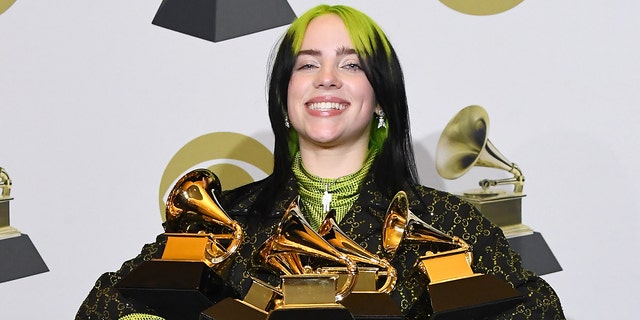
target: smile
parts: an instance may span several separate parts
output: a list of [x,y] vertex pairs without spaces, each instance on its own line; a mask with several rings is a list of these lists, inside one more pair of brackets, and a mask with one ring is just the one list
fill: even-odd
[[333,110],[342,110],[346,108],[346,105],[344,104],[339,103],[335,102],[318,102],[314,103],[308,104],[308,108],[312,110],[324,111]]

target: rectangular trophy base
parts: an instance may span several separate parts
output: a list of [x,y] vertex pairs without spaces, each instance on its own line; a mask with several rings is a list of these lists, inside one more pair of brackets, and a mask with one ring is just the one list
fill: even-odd
[[120,281],[116,286],[124,296],[143,302],[156,310],[167,320],[180,319],[197,319],[202,311],[225,298],[234,296],[234,292],[216,273],[203,262],[199,261],[184,261],[150,260],[143,263]]
[[27,234],[23,234],[19,233],[18,236],[5,238],[0,240],[0,283],[49,271],[48,267],[45,263]]
[[353,315],[344,307],[337,304],[334,306],[320,306],[322,305],[315,306],[311,305],[303,307],[284,307],[271,311],[268,316],[267,320],[298,320],[302,319],[307,320],[325,320],[329,319],[334,320],[354,320]]
[[379,292],[352,292],[340,302],[343,305],[353,314],[355,320],[402,320],[404,317],[397,303],[388,294]]
[[514,194],[508,193],[500,196],[486,198],[482,197],[475,197],[471,195],[463,195],[462,198],[474,205],[482,214],[492,222],[501,228],[507,238],[520,235],[531,234],[532,230],[528,227],[522,224],[522,198],[526,195],[522,194]]
[[204,310],[200,315],[200,320],[236,320],[240,319],[245,320],[265,320],[268,314],[266,311],[257,308],[243,301],[232,298],[227,298]]
[[460,320],[474,318],[480,318],[484,315],[489,315],[506,309],[513,306],[522,299],[522,295],[508,284],[491,274],[476,274],[474,276],[430,284],[428,288],[434,313],[430,319],[445,320]]

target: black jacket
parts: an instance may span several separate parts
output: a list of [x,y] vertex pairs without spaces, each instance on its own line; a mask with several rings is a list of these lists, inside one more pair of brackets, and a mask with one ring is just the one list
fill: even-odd
[[[482,216],[472,205],[449,193],[418,185],[408,187],[410,210],[423,221],[451,236],[458,236],[471,246],[474,258],[472,267],[474,272],[495,275],[521,292],[523,296],[522,302],[510,308],[481,318],[498,319],[564,319],[560,301],[551,287],[542,279],[522,267],[519,255],[512,250],[500,229]],[[230,217],[241,224],[245,235],[244,241],[237,254],[230,259],[223,275],[227,282],[236,292],[236,297],[242,298],[252,284],[251,275],[277,285],[278,277],[253,264],[252,259],[254,252],[275,230],[288,206],[297,196],[297,184],[293,177],[282,188],[271,209],[260,212],[254,208],[254,203],[268,178],[223,193],[220,202]],[[124,264],[119,271],[102,275],[79,309],[75,319],[116,319],[131,313],[157,314],[154,310],[133,300],[123,297],[113,285],[144,261],[161,256],[166,238],[161,234],[154,243],[145,245],[140,255]],[[378,189],[372,177],[368,176],[361,189],[359,197],[339,225],[343,232],[367,250],[382,257],[384,253],[381,244],[383,222],[391,199]],[[432,312],[428,289],[429,279],[415,267],[419,257],[424,255],[430,245],[410,245],[400,245],[391,263],[397,269],[398,281],[391,295],[408,319],[427,319]],[[202,229],[208,229],[208,225],[203,225]]]

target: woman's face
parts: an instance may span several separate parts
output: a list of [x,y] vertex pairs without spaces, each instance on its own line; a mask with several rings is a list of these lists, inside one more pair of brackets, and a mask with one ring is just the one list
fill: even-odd
[[361,146],[368,147],[369,133],[376,102],[374,91],[363,70],[344,23],[337,15],[328,14],[313,19],[309,24],[303,39],[300,51],[293,69],[288,88],[288,114],[290,123],[299,134],[300,148],[327,148]]

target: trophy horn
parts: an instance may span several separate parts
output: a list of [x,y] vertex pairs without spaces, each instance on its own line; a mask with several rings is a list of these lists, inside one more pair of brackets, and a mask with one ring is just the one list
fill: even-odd
[[[218,177],[211,171],[207,169],[195,169],[182,176],[174,186],[168,196],[166,203],[166,221],[168,226],[176,225],[180,217],[186,214],[192,214],[205,221],[214,223],[232,230],[232,234],[212,234],[213,239],[208,246],[207,251],[211,262],[215,264],[223,261],[233,254],[238,248],[242,242],[244,237],[242,228],[237,222],[229,217],[217,200],[220,194],[221,186]],[[225,246],[220,244],[220,240],[230,242]],[[181,232],[190,232],[188,227]]]
[[382,244],[385,251],[390,257],[394,256],[400,244],[404,242],[415,243],[424,243],[445,244],[454,246],[453,250],[466,251],[468,263],[472,262],[472,254],[470,250],[470,246],[463,240],[456,236],[450,236],[428,224],[413,214],[409,209],[409,202],[405,191],[399,191],[392,200],[387,211],[384,223]]
[[379,257],[365,249],[347,236],[339,227],[335,220],[335,210],[331,210],[323,221],[318,231],[318,233],[334,247],[345,254],[354,261],[370,265],[373,265],[386,270],[386,282],[376,291],[384,293],[388,293],[392,291],[397,280],[397,276],[396,269],[390,264],[388,260]]
[[254,256],[254,264],[270,267],[287,275],[310,273],[310,269],[301,263],[300,256],[304,255],[333,261],[345,265],[347,269],[347,280],[334,297],[336,301],[341,301],[353,291],[357,280],[358,270],[356,262],[335,248],[314,230],[302,215],[297,204],[298,200],[294,200],[287,209],[275,232],[256,252]]
[[488,138],[489,120],[486,110],[480,106],[472,105],[464,108],[451,119],[443,131],[438,142],[436,152],[436,168],[440,176],[447,179],[455,179],[463,175],[474,166],[480,166],[505,170],[513,174],[513,178],[493,180],[485,179],[479,182],[483,190],[487,190],[491,186],[507,184],[514,184],[514,192],[521,193],[523,188],[524,178],[519,167],[501,154]]

